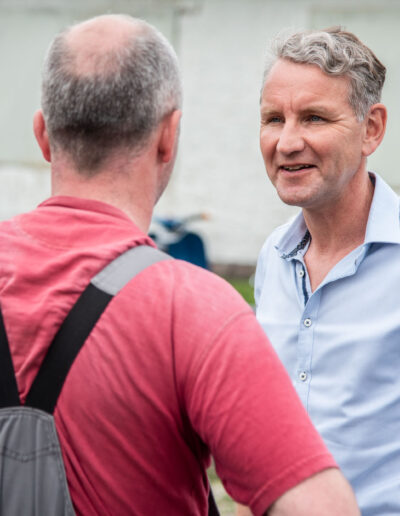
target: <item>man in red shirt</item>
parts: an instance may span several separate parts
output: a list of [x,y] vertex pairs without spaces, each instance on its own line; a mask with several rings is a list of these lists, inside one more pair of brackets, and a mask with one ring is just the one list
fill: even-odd
[[[247,305],[225,282],[207,271],[177,260],[165,260],[143,270],[113,298],[76,358],[63,387],[54,412],[71,497],[77,515],[206,515],[208,487],[206,471],[212,453],[224,486],[237,501],[250,506],[256,515],[289,516],[351,516],[359,514],[352,492],[307,417],[281,365]],[[34,132],[45,159],[51,163],[52,197],[33,211],[0,224],[0,299],[20,396],[23,403],[55,332],[91,278],[111,260],[129,248],[143,244],[154,245],[147,235],[154,206],[168,182],[176,156],[180,115],[181,89],[175,53],[163,36],[147,23],[124,16],[109,15],[95,18],[64,31],[53,40],[44,66],[42,108],[34,117]]]

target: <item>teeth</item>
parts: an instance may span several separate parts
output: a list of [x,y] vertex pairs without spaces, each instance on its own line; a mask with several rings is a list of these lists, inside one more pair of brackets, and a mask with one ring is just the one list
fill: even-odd
[[311,165],[298,165],[296,166],[291,166],[293,167],[287,166],[285,166],[281,167],[288,171],[297,171],[305,168],[309,168],[313,166]]

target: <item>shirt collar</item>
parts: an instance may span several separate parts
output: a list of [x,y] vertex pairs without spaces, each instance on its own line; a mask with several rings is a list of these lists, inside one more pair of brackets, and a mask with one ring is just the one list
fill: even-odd
[[399,204],[399,197],[386,183],[379,175],[375,173],[371,176],[375,177],[375,185],[374,194],[368,219],[364,244],[377,243],[389,243],[400,244]]
[[39,204],[39,207],[59,207],[67,209],[70,208],[74,210],[80,210],[83,212],[95,212],[112,216],[124,220],[131,226],[132,222],[126,214],[118,208],[102,201],[77,197],[56,195],[51,197]]
[[[18,215],[15,220],[25,233],[51,247],[70,248],[103,246],[109,246],[117,249],[122,242],[128,248],[137,245],[145,244],[155,247],[154,243],[149,236],[143,233],[125,213],[116,207],[100,201],[69,196],[54,196],[39,205],[37,209],[25,214]],[[60,231],[60,228],[68,228],[68,231]]]
[[[375,180],[375,188],[368,219],[364,244],[379,243],[389,243],[400,244],[399,203],[399,197],[386,183],[377,173],[370,174]],[[311,239],[302,212],[301,211],[290,224],[275,246],[283,259],[293,259],[299,252],[303,255]]]
[[275,246],[280,254],[281,258],[288,259],[295,258],[299,252],[304,252],[310,239],[310,234],[307,228],[302,212],[299,212]]

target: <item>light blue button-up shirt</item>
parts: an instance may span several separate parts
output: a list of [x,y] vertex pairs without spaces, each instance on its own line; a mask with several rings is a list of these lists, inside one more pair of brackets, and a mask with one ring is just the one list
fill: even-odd
[[256,271],[255,292],[258,318],[290,375],[297,391],[310,416],[325,442],[354,488],[363,516],[400,516],[400,247],[399,198],[379,176],[375,175],[376,179],[374,195],[369,215],[364,243],[355,249],[334,266],[316,290],[312,293],[304,259],[309,243],[309,235],[301,212],[292,222],[277,229],[267,240],[261,251]]

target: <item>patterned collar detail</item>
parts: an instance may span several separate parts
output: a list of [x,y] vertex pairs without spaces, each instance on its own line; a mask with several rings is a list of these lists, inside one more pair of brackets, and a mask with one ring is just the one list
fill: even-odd
[[285,253],[280,256],[284,259],[293,258],[300,250],[304,249],[307,244],[310,240],[311,236],[308,229],[307,229],[305,234],[301,241],[299,243],[290,253],[286,254]]

